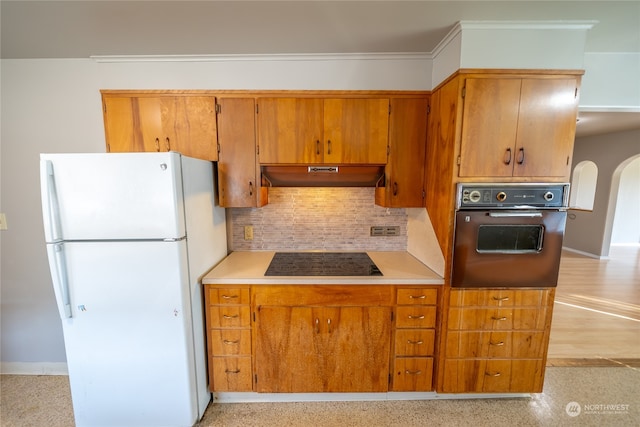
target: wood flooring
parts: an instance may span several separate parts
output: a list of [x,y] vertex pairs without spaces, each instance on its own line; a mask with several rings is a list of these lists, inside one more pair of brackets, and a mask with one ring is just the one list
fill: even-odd
[[563,250],[552,322],[547,366],[640,366],[640,246],[612,246],[609,259],[600,260]]

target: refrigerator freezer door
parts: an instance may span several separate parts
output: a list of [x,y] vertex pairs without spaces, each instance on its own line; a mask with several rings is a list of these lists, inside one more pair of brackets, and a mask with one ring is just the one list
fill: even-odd
[[65,240],[113,240],[170,239],[183,237],[185,233],[180,154],[172,153],[135,153],[41,154],[41,184],[45,237],[46,242]]
[[67,265],[71,318],[62,320],[75,419],[78,426],[176,426],[193,425],[199,418],[197,400],[194,357],[194,342],[188,281],[186,242],[145,242],[75,242],[62,244]]

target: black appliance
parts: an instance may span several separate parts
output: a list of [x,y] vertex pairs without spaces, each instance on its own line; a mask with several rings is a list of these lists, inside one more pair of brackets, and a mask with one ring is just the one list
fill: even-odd
[[382,276],[382,273],[368,255],[363,252],[276,252],[264,276]]

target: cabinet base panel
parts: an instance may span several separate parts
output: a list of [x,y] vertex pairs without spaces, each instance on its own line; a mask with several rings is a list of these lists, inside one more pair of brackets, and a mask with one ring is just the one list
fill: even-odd
[[458,394],[429,392],[399,392],[377,393],[266,393],[244,392],[213,392],[213,399],[214,403],[247,403],[270,402],[312,402],[335,401],[380,401],[421,400],[500,399],[531,398],[533,394],[529,393],[462,393]]

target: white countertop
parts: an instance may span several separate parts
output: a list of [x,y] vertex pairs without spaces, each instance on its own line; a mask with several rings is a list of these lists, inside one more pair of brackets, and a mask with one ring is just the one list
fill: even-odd
[[382,273],[382,276],[268,276],[264,275],[276,251],[237,251],[230,254],[201,279],[203,284],[243,284],[248,285],[273,284],[383,284],[440,285],[444,283],[443,278],[406,251],[373,251],[367,253]]

